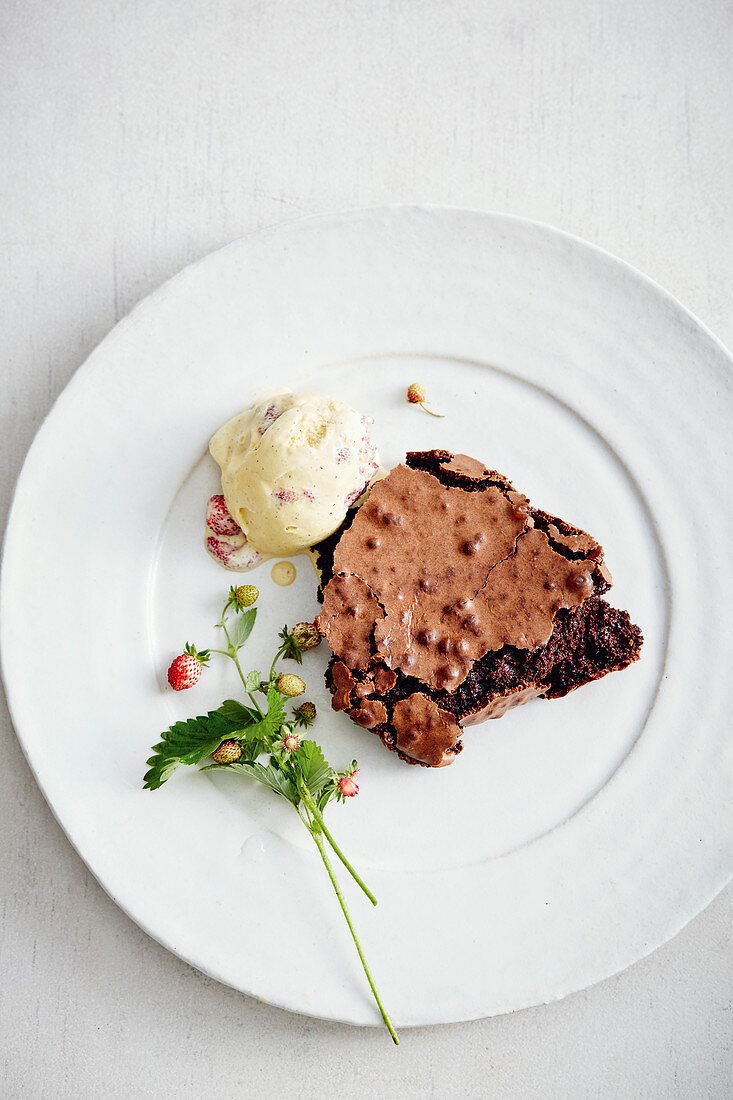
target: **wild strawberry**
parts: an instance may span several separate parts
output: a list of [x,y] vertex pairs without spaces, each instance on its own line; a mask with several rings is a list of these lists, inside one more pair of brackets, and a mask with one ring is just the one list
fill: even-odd
[[357,767],[353,767],[351,772],[341,776],[338,781],[339,794],[343,797],[353,797],[357,795],[359,791],[358,784],[354,781],[357,774]]
[[301,742],[299,737],[291,731],[286,730],[283,735],[282,739],[276,745],[283,751],[288,754],[297,751],[300,747]]
[[275,682],[275,686],[280,693],[288,697],[296,697],[304,693],[306,686],[304,681],[299,676],[289,673],[285,673],[278,676]]
[[321,636],[318,630],[314,624],[310,622],[298,622],[292,629],[291,633],[300,650],[308,650],[317,647],[321,641]]
[[215,534],[222,536],[229,536],[241,533],[241,529],[228,511],[223,494],[218,494],[211,497],[208,503],[206,517],[207,524]]
[[193,645],[187,643],[183,653],[175,658],[168,670],[168,681],[171,687],[177,691],[187,689],[195,685],[200,677],[202,669],[208,662],[210,655],[208,649],[199,653]]
[[253,605],[259,597],[259,591],[256,585],[241,585],[236,588],[235,595],[236,603],[242,608],[247,608]]
[[240,743],[235,740],[231,739],[223,742],[212,754],[213,759],[220,764],[229,764],[237,761],[242,756],[242,749]]
[[300,705],[295,711],[296,716],[303,725],[308,726],[315,721],[317,714],[315,704],[308,701]]
[[441,414],[437,414],[427,407],[426,400],[426,392],[424,387],[420,384],[416,383],[412,383],[408,388],[407,393],[407,401],[410,403],[419,404],[426,412],[435,417],[440,418],[444,418]]

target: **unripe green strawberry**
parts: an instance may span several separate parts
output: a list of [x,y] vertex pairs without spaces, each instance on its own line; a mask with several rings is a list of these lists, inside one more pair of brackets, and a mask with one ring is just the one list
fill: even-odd
[[229,764],[238,760],[242,754],[242,749],[240,743],[235,740],[230,739],[223,742],[212,754],[213,759],[220,764]]
[[236,588],[236,603],[243,608],[247,608],[253,605],[257,600],[259,596],[259,591],[257,587],[253,585],[241,585]]
[[296,697],[304,693],[306,686],[301,677],[290,673],[285,673],[278,676],[275,683],[277,690],[282,694],[291,698]]
[[321,636],[313,623],[307,622],[298,622],[292,629],[291,633],[297,644],[301,650],[308,650],[317,647],[321,641]]

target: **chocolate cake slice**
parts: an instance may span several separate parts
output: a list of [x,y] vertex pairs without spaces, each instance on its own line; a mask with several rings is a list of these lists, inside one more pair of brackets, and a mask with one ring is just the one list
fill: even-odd
[[535,507],[504,476],[467,456],[436,451],[408,453],[406,461],[373,487],[367,500],[349,516],[338,533],[317,547],[323,606],[316,623],[334,654],[325,675],[335,710],[345,710],[355,723],[372,730],[405,761],[434,767],[449,764],[462,749],[462,727],[502,715],[510,708],[535,698],[556,698],[637,660],[643,639],[626,612],[615,609],[601,598],[612,582],[599,544],[588,534]]

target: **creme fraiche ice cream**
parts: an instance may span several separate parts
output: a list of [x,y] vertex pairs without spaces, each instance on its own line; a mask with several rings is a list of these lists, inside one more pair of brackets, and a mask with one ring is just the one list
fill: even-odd
[[322,394],[276,390],[222,426],[210,440],[210,452],[220,467],[224,508],[212,497],[207,514],[207,548],[225,566],[240,570],[251,569],[266,557],[299,554],[331,534],[342,524],[348,509],[365,490],[379,469],[376,447],[370,437],[371,420],[343,402]]

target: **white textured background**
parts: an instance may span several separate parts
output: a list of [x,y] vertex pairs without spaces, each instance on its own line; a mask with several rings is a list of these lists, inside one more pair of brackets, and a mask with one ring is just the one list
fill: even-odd
[[[1,0],[0,9],[0,507],[3,521],[17,473],[34,432],[77,366],[122,315],[181,266],[253,228],[306,213],[399,201],[432,201],[513,212],[553,223],[612,250],[667,286],[725,341],[733,344],[733,5],[727,0],[188,0]],[[733,888],[727,890],[675,940],[624,974],[557,1004],[473,1024],[406,1032],[398,1051],[380,1033],[309,1021],[253,1002],[202,977],[146,937],[108,900],[71,849],[34,786],[1,703],[2,765],[0,772],[0,1095],[10,1098],[245,1097],[511,1097],[728,1098],[733,1092]],[[38,582],[53,582],[53,533],[49,531],[49,573]]]

